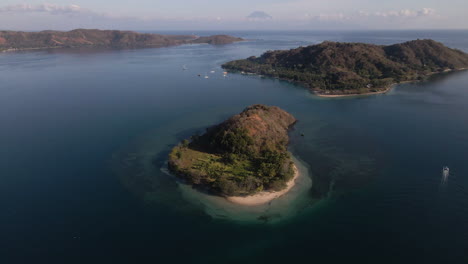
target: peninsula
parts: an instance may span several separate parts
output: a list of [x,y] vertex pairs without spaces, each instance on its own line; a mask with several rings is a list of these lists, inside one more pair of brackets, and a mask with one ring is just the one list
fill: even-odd
[[269,51],[258,57],[253,56],[246,59],[228,62],[222,65],[224,69],[232,71],[241,71],[291,81],[303,85],[318,95],[330,97],[363,94],[383,93],[389,90],[393,84],[404,82],[423,80],[427,76],[437,73],[468,68],[468,54],[458,50],[449,48],[438,42],[431,40],[416,40],[403,43],[385,46],[360,43],[350,43],[324,42],[320,44],[283,51]]
[[205,37],[200,37],[193,35],[168,35],[141,33],[130,31],[107,30],[87,29],[76,29],[68,32],[58,31],[24,32],[14,31],[0,31],[0,51],[8,51],[38,49],[66,48],[149,48],[170,46],[186,44],[195,44],[204,43],[216,45],[221,44],[229,44],[234,42],[243,41],[243,39],[226,35],[217,35]]
[[185,140],[171,150],[168,163],[170,171],[188,183],[200,190],[225,197],[232,202],[247,205],[255,205],[267,203],[288,191],[294,184],[298,172],[287,150],[287,145],[289,141],[288,130],[295,124],[296,120],[292,115],[275,106],[252,105],[239,114],[232,117],[220,124],[207,129],[206,134],[192,136],[190,140]]

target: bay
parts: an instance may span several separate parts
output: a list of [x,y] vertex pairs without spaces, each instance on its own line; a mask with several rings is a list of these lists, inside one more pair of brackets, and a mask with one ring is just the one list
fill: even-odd
[[[337,99],[319,98],[302,88],[286,82],[253,76],[230,74],[224,79],[220,65],[227,61],[261,54],[267,50],[284,49],[318,43],[325,40],[390,44],[418,38],[431,38],[468,53],[468,31],[335,31],[259,32],[227,32],[251,41],[220,46],[192,45],[155,49],[129,50],[63,50],[5,53],[0,55],[0,259],[4,263],[145,263],[149,262],[192,263],[295,263],[299,262],[354,263],[463,263],[467,261],[468,233],[468,114],[468,71],[436,75],[426,82],[400,85],[385,95]],[[291,135],[290,150],[307,169],[312,185],[291,213],[245,222],[209,213],[203,205],[195,205],[186,199],[175,180],[163,171],[169,149],[183,139],[221,121],[255,103],[276,105],[293,114],[299,121]],[[447,182],[441,182],[441,166],[449,166],[452,172]],[[220,32],[193,32],[202,36]]]

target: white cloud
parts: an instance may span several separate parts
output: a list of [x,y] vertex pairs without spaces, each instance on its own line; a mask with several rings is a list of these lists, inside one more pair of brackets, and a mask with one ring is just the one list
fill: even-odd
[[378,12],[374,13],[374,16],[381,17],[418,17],[431,16],[436,14],[436,13],[435,9],[429,8],[423,8],[419,10],[403,9],[399,11],[393,11],[395,10],[390,11]]
[[77,5],[72,4],[72,5],[61,6],[59,5],[44,3],[45,4],[36,5],[24,4],[4,6],[5,7],[0,7],[0,13],[15,13],[26,12],[31,13],[38,12],[54,14],[67,14],[80,13],[91,12],[88,10],[84,9]]
[[378,19],[383,20],[391,18],[413,18],[435,16],[436,14],[436,10],[431,8],[423,8],[419,10],[404,9],[397,11],[393,10],[387,11],[380,11],[372,13],[362,10],[352,14],[336,13],[322,13],[315,16],[307,14],[306,17],[312,18],[312,20],[325,21],[332,21],[336,22],[341,21],[359,21],[367,19]]
[[267,20],[272,19],[272,16],[266,13],[267,12],[259,11],[253,11],[248,17],[247,15],[247,19],[256,21],[259,20]]
[[421,16],[431,16],[436,14],[436,10],[431,8],[423,8],[422,10],[418,11],[418,14]]
[[323,21],[340,21],[349,19],[350,18],[342,13],[333,13],[331,14],[320,14],[314,17],[316,20]]
[[[235,29],[299,29],[322,28],[339,29],[344,28],[348,29],[357,28],[427,28],[441,25],[444,19],[437,14],[436,10],[431,8],[388,10],[382,10],[378,12],[370,6],[369,10],[353,11],[357,7],[342,8],[338,11],[330,8],[330,3],[326,4],[321,0],[297,0],[287,5],[272,4],[268,9],[275,17],[263,11],[255,11],[245,17],[241,15],[222,12],[215,13],[208,17],[204,16],[194,17],[190,14],[185,16],[163,15],[133,16],[125,16],[108,13],[101,13],[75,5],[41,4],[37,5],[25,4],[18,5],[0,6],[0,27],[7,29],[71,29],[79,27],[129,29],[211,29],[215,28],[220,30]],[[329,0],[338,4],[338,0]]]
[[420,9],[402,9],[400,10],[372,11],[363,10],[350,13],[340,12],[336,12],[313,14],[308,13],[302,16],[298,16],[294,19],[289,20],[290,22],[297,21],[295,22],[303,21],[312,27],[316,27],[334,29],[354,29],[359,28],[366,29],[417,28],[431,28],[443,21],[443,17],[437,14],[436,10],[431,8],[422,8]]

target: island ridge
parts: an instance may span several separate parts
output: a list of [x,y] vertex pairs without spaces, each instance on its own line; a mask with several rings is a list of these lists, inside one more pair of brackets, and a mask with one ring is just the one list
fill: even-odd
[[252,57],[242,60],[231,61],[221,66],[227,70],[257,74],[286,80],[301,84],[317,94],[323,96],[336,96],[386,92],[395,83],[421,80],[430,75],[441,72],[468,68],[468,54],[458,50],[449,48],[438,42],[431,40],[415,40],[400,44],[396,44],[387,46],[359,43],[324,42],[320,44],[283,51],[269,51],[258,57]]
[[189,44],[193,44],[204,43],[216,45],[221,44],[229,44],[234,42],[243,41],[243,39],[226,35],[217,35],[204,37],[200,37],[193,35],[166,35],[145,33],[141,33],[130,31],[108,30],[86,29],[77,29],[66,32],[60,31],[23,32],[17,31],[0,31],[0,51],[9,51],[35,49],[68,48],[149,48]]

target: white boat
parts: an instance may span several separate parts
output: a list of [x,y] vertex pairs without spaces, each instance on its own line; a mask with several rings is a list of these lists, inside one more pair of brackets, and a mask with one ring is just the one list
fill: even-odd
[[208,79],[210,77],[207,75],[206,74],[205,79]]
[[449,167],[445,166],[444,165],[442,173],[444,178],[447,178],[449,175],[449,171],[450,173]]
[[211,71],[211,73],[215,73],[215,71]]
[[189,69],[185,66],[187,65],[183,65],[182,69],[184,70],[188,70]]

